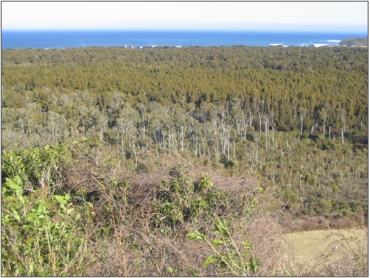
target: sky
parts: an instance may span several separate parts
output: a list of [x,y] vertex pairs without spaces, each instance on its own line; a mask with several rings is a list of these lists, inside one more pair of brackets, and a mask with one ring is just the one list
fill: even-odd
[[2,30],[100,30],[104,29],[113,30],[203,30],[276,31],[284,30],[291,31],[309,31],[360,32],[367,33],[368,17],[368,1],[364,2],[2,2]]

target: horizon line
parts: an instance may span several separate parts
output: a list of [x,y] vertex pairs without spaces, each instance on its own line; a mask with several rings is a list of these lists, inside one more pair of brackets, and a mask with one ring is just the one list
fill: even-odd
[[78,28],[74,29],[66,28],[68,29],[56,28],[47,28],[49,29],[42,28],[26,29],[14,28],[4,29],[3,27],[2,32],[32,32],[39,31],[37,32],[54,31],[67,31],[71,32],[76,31],[132,31],[139,32],[137,31],[152,32],[206,32],[281,32],[304,33],[310,32],[313,33],[328,33],[326,32],[335,33],[351,33],[368,34],[368,29],[367,31],[353,30],[330,30],[328,29],[324,30],[304,29],[306,30],[286,29],[220,29],[198,29],[184,28],[172,29],[158,28],[154,29],[150,28],[145,29],[143,28],[131,28],[127,29],[123,28],[103,28]]

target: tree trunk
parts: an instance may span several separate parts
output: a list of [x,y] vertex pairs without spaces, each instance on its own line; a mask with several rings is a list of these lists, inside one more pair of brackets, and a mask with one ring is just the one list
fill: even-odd
[[233,146],[233,159],[235,159],[235,143],[236,139],[234,139]]
[[303,120],[301,120],[301,129],[300,127],[301,131],[301,135],[303,132]]
[[124,154],[124,146],[123,133],[121,133],[121,153]]
[[261,118],[259,115],[259,133],[261,133]]
[[324,119],[323,126],[323,135],[325,135],[325,127],[326,119]]
[[134,161],[137,167],[137,163],[136,148],[135,143],[133,143],[133,147],[134,157]]
[[226,140],[227,146],[227,160],[229,160],[230,149],[229,146],[230,146],[229,141],[229,133],[227,133],[227,142]]
[[184,148],[184,139],[183,126],[181,126],[180,142],[181,150],[182,152]]
[[265,138],[266,136],[265,143],[265,149],[269,148],[268,147],[268,119],[263,120],[265,121]]
[[258,166],[259,160],[258,147],[258,142],[257,140],[257,144],[256,155],[256,160]]

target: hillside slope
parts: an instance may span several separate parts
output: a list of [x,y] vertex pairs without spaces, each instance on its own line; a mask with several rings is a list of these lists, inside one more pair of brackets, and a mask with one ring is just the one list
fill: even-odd
[[367,47],[368,45],[368,39],[366,38],[349,38],[341,41],[339,45],[342,46],[351,46],[356,47],[354,46],[361,47]]

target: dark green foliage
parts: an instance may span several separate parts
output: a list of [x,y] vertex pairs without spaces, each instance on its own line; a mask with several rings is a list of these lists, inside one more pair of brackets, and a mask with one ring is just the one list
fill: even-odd
[[[218,169],[226,168],[230,176],[247,172],[267,180],[278,188],[277,193],[299,213],[318,214],[340,212],[340,206],[326,204],[325,200],[333,199],[346,200],[349,204],[361,199],[351,211],[362,208],[365,214],[367,170],[368,126],[368,51],[364,48],[333,47],[325,48],[290,47],[286,48],[234,46],[222,47],[150,48],[136,49],[115,47],[105,48],[3,50],[2,57],[2,142],[4,150],[3,164],[8,166],[8,152],[15,152],[15,163],[23,164],[34,156],[41,161],[45,160],[36,150],[25,152],[21,158],[15,149],[42,148],[47,145],[57,145],[62,142],[72,142],[87,137],[95,137],[97,142],[114,153],[122,164],[139,174],[147,174],[146,159],[149,154],[175,154],[182,157],[203,159],[203,165],[212,165]],[[27,169],[17,168],[34,188],[44,183],[52,184],[58,171],[50,164],[50,179],[40,180],[40,171],[32,166]],[[161,208],[174,215],[170,200]],[[93,161],[95,155],[87,146],[84,155]],[[3,169],[3,181],[14,169]],[[309,199],[315,191],[320,192],[313,203]],[[190,213],[180,209],[182,215],[176,216],[179,220]],[[189,211],[192,204],[185,202]],[[68,165],[68,158],[61,163]],[[289,190],[283,189],[290,183]]]
[[162,226],[162,224],[173,226],[178,223],[188,222],[196,220],[199,214],[207,214],[209,217],[215,214],[226,213],[216,210],[224,202],[229,202],[229,197],[223,192],[214,188],[211,180],[206,176],[201,177],[200,180],[194,183],[188,176],[182,174],[178,177],[172,179],[170,183],[163,182],[158,185],[156,191],[156,196],[154,202],[153,201],[155,214],[153,220],[156,226]]
[[3,184],[7,178],[11,179],[15,177],[19,177],[27,187],[31,191],[40,187],[48,186],[52,186],[56,181],[62,177],[63,170],[71,165],[72,161],[71,153],[70,152],[65,144],[61,144],[57,146],[44,146],[43,149],[36,148],[24,150],[7,150],[2,153],[2,182]]

